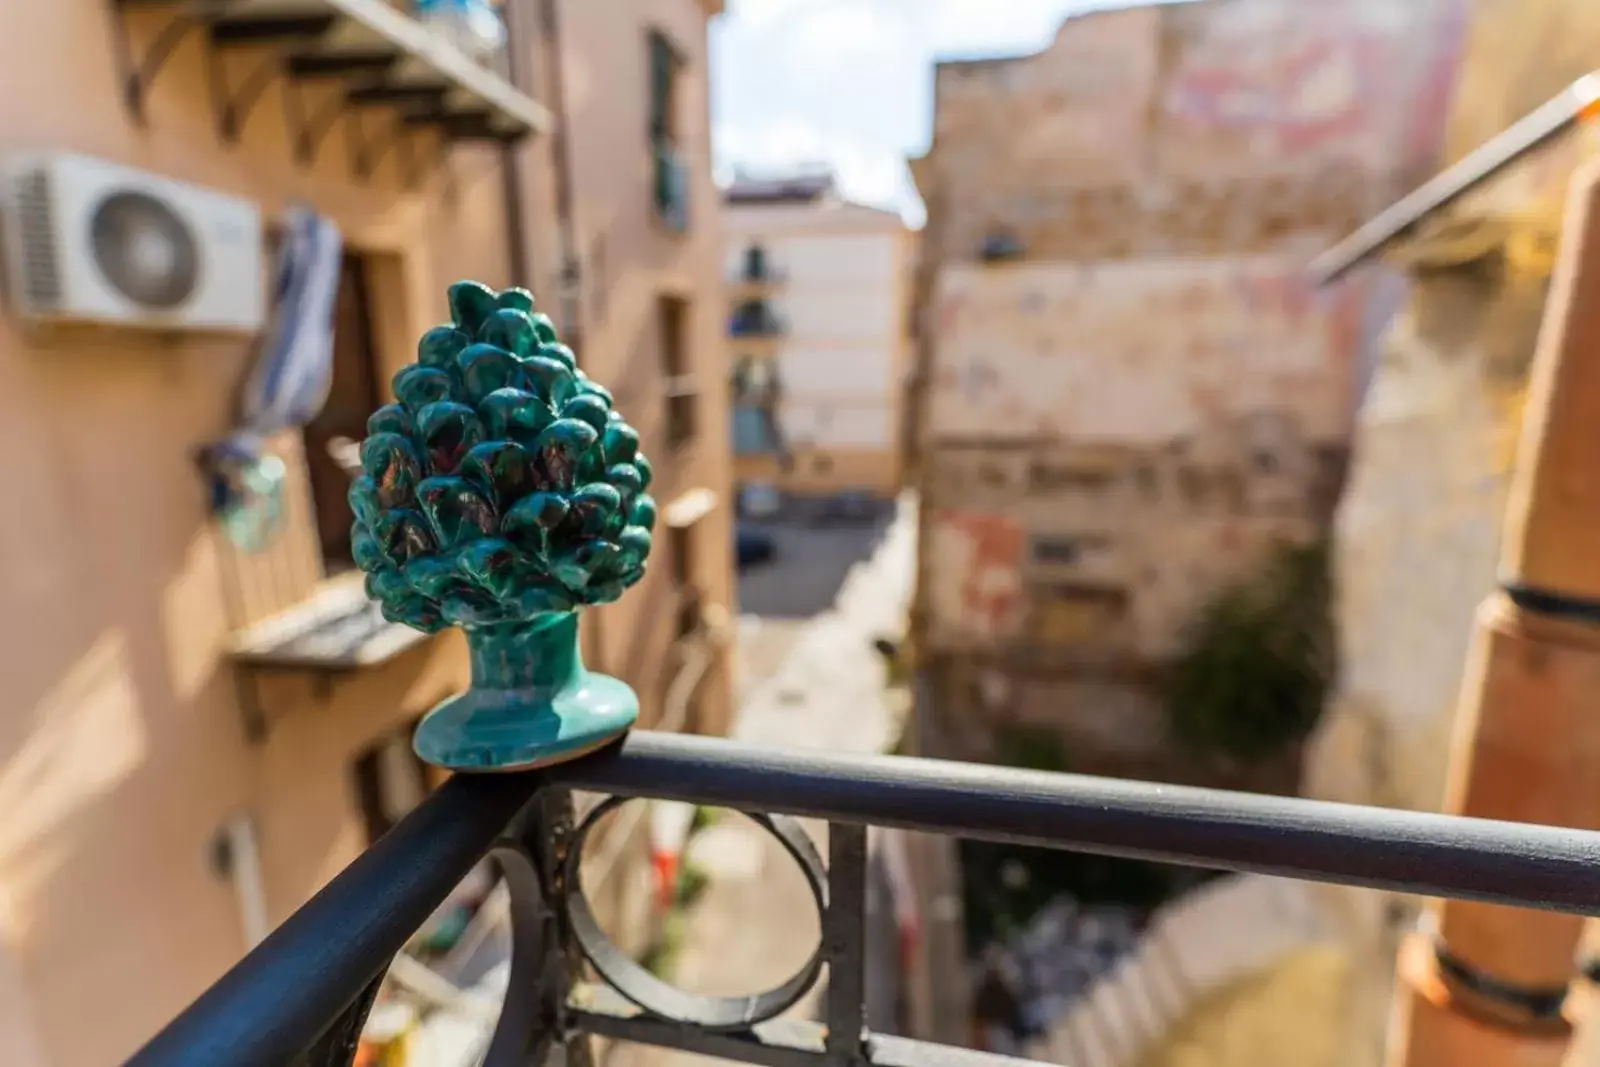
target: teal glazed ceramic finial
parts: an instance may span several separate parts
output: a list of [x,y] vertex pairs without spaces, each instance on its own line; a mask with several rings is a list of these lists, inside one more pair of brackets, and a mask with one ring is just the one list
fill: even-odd
[[432,328],[418,342],[418,362],[403,369],[392,382],[397,401],[373,413],[361,451],[363,473],[351,486],[354,556],[386,618],[428,632],[459,625],[466,633],[471,665],[471,687],[432,710],[417,728],[413,746],[422,760],[453,770],[510,770],[549,765],[589,752],[622,735],[637,720],[638,698],[624,682],[585,670],[576,641],[579,609],[615,600],[643,576],[657,509],[648,493],[652,467],[639,451],[639,434],[612,408],[613,396],[578,369],[573,355],[525,290],[494,291],[476,282],[458,282],[448,290],[453,324]]

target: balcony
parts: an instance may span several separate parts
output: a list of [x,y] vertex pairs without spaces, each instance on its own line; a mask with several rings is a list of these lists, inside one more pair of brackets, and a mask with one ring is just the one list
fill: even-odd
[[[1600,835],[1585,831],[898,757],[847,757],[819,751],[775,751],[707,738],[638,731],[617,747],[544,772],[455,776],[336,878],[133,1057],[131,1067],[281,1067],[282,1063],[348,1064],[388,962],[478,859],[491,853],[502,865],[512,903],[513,953],[509,991],[484,1063],[489,1067],[543,1064],[558,1045],[581,1061],[588,1034],[777,1067],[869,1064],[884,1067],[997,1067],[1030,1062],[871,1032],[864,1017],[868,825],[1586,914],[1592,913],[1600,878]],[[794,976],[763,995],[728,998],[690,995],[655,980],[608,941],[600,930],[578,875],[585,839],[599,818],[635,798],[659,798],[740,809],[775,836],[802,870],[822,919],[822,943]],[[826,964],[830,976],[821,1022],[777,1018],[812,986]],[[824,819],[830,824],[826,863],[792,816]],[[570,789],[598,791],[612,797],[576,823]]]
[[[233,0],[227,3],[191,4],[173,0],[115,0],[112,6],[125,100],[131,112],[143,122],[151,87],[180,43],[192,33],[203,38],[213,57],[214,71],[226,71],[225,55],[251,63],[231,87],[225,79],[212,95],[221,139],[234,142],[274,81],[283,78],[290,104],[285,106],[291,139],[299,162],[311,164],[339,118],[380,105],[394,111],[391,131],[363,134],[355,168],[363,178],[401,140],[408,144],[413,133],[432,134],[444,147],[459,141],[510,142],[549,127],[549,113],[500,74],[472,58],[415,19],[382,0]],[[319,91],[315,102],[301,97],[305,90]]]
[[736,406],[742,405],[772,408],[779,402],[782,394],[782,385],[779,368],[773,360],[746,355],[736,361],[730,380],[733,402]]
[[666,418],[666,440],[669,450],[677,454],[690,447],[698,438],[699,426],[700,387],[693,375],[680,375],[667,380],[665,388]]
[[787,331],[787,325],[765,300],[752,300],[743,303],[737,307],[731,316],[729,330],[731,336],[738,339],[755,338],[761,339],[782,337]]
[[740,268],[729,275],[730,296],[737,306],[766,299],[772,295],[788,281],[788,272],[771,264],[765,249],[759,245],[752,245],[745,250]]
[[748,359],[769,360],[775,357],[787,331],[787,325],[766,300],[750,300],[737,305],[730,318],[729,335],[733,342],[732,354],[736,362]]

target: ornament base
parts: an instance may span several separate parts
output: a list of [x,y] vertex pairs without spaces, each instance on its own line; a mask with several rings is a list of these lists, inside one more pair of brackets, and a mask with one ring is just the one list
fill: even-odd
[[618,679],[586,671],[578,654],[576,614],[566,613],[541,617],[527,624],[469,631],[467,636],[472,665],[472,687],[434,708],[417,727],[412,748],[423,761],[457,772],[499,772],[531,769],[564,762],[592,752],[623,736],[638,718],[638,698],[629,686]]

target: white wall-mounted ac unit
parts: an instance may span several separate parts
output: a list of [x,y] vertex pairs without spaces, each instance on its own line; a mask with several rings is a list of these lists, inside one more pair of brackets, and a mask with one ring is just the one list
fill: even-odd
[[79,322],[170,330],[258,331],[264,323],[265,281],[261,212],[251,202],[98,159],[62,153],[46,153],[8,160],[3,191],[4,232],[11,299],[17,313],[34,321]]

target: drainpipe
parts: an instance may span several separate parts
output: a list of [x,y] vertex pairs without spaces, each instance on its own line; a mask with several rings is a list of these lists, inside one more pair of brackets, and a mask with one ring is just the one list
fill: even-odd
[[583,328],[579,298],[581,265],[579,260],[573,202],[573,169],[569,117],[567,113],[562,40],[560,27],[559,0],[540,0],[542,31],[550,77],[550,108],[555,118],[552,134],[552,152],[554,159],[554,185],[561,261],[558,282],[560,287],[561,327],[564,342],[573,349],[581,363]]
[[[573,160],[570,118],[567,107],[563,43],[561,35],[559,0],[540,0],[541,34],[549,77],[549,107],[554,117],[551,145],[559,253],[558,286],[562,340],[572,349],[580,367],[584,365],[583,323],[580,299],[581,266],[578,253],[574,206]],[[585,613],[580,633],[581,649],[591,667],[600,668],[604,663],[603,620],[601,611],[593,610]]]
[[[532,264],[528,248],[522,160],[519,143],[507,142],[501,146],[501,165],[503,209],[510,238],[508,245],[508,265],[513,285],[533,289]],[[506,79],[513,88],[521,90],[522,86],[520,54],[521,40],[517,32],[517,0],[508,0],[500,6],[500,14],[505,31]]]
[[[1594,709],[1600,682],[1600,481],[1594,464],[1600,433],[1600,200],[1600,159],[1574,175],[1558,260],[1533,363],[1528,401],[1505,521],[1499,589],[1481,607],[1466,670],[1451,756],[1445,810],[1459,815],[1591,829],[1600,828],[1600,721]],[[1576,977],[1574,958],[1584,920],[1579,917],[1468,902],[1432,902],[1419,929],[1402,947],[1390,1067],[1558,1067],[1568,1047],[1567,990]]]

